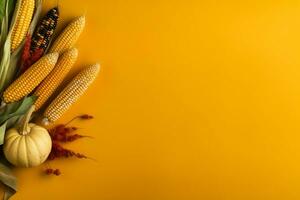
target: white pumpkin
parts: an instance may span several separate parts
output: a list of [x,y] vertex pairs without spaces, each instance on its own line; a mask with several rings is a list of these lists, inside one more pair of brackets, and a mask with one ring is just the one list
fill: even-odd
[[31,115],[35,107],[32,107],[25,117],[22,124],[21,124],[20,128],[12,128],[7,131],[5,135],[4,145],[3,148],[4,154],[7,160],[12,164],[18,167],[32,167],[37,166],[44,162],[47,158],[50,153],[52,146],[52,142],[49,134],[47,130],[42,127],[32,123],[28,123]]

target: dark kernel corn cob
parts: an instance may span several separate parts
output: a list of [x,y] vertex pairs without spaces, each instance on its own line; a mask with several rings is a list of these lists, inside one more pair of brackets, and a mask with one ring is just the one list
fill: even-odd
[[59,16],[59,12],[58,7],[55,7],[48,11],[47,13],[41,21],[39,25],[37,27],[32,37],[30,51],[32,55],[36,50],[40,49],[44,49],[42,50],[45,51],[49,44],[54,32],[57,25]]
[[43,17],[32,36],[28,35],[25,44],[23,51],[22,58],[22,64],[20,68],[19,74],[23,73],[32,65],[43,56],[46,49],[49,44],[54,32],[57,25],[59,16],[59,12],[58,7],[55,7],[48,11],[46,15]]

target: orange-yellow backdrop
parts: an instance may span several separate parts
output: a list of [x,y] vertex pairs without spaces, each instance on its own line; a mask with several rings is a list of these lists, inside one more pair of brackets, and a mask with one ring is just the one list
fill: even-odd
[[[86,199],[94,200],[233,200],[300,199],[300,13],[300,2],[291,0],[284,1],[268,0],[239,1],[229,0],[210,1],[188,0],[183,1],[157,0],[114,0],[110,1],[96,0],[60,0],[61,16],[61,26],[74,16],[85,13],[87,18],[87,27],[78,44],[80,55],[76,67],[78,69],[85,64],[100,61],[102,65],[102,74],[84,97],[77,102],[61,121],[66,121],[76,114],[87,113],[92,114],[97,118],[93,121],[75,124],[83,128],[81,132],[95,137],[95,140],[85,139],[72,143],[69,147],[95,158],[97,162],[89,160],[62,160],[49,163],[52,167],[62,169],[63,175],[59,177],[47,177],[40,174],[46,165],[32,169],[15,170],[19,180],[19,191],[13,199],[76,200]],[[47,7],[55,4],[56,0],[46,0]]]

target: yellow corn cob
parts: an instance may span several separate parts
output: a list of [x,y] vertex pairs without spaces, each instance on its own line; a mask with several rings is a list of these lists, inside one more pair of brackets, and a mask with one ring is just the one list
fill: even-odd
[[11,50],[12,52],[18,47],[25,37],[29,28],[33,14],[35,5],[35,0],[18,0],[19,7],[16,18],[15,19],[15,23],[13,27],[11,38]]
[[88,87],[95,79],[100,70],[100,66],[99,64],[95,64],[87,67],[84,69],[76,76],[73,79],[66,87],[47,108],[44,113],[44,116],[43,123],[46,124],[50,122],[54,122],[62,116],[65,111],[67,111],[70,106],[85,92]]
[[49,51],[50,52],[57,52],[60,54],[69,49],[72,48],[77,41],[84,28],[85,24],[85,17],[83,16],[81,16],[72,21],[63,31],[54,42]]
[[78,51],[76,48],[72,48],[64,53],[59,59],[53,70],[51,72],[43,81],[38,87],[34,93],[34,95],[38,97],[37,101],[35,102],[35,106],[36,110],[40,109],[49,98],[54,93],[57,88],[62,82],[70,70],[73,65],[76,61],[78,55]]
[[51,71],[54,67],[57,61],[58,57],[58,53],[52,53],[44,56],[28,69],[5,90],[3,95],[3,99],[5,103],[9,103],[17,101],[21,99],[33,91],[40,83]]

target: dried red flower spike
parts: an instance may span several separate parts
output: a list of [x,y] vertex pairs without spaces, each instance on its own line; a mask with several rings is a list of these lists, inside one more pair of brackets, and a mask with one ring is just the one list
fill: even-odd
[[61,173],[59,169],[55,169],[53,172],[54,175],[59,176]]
[[[49,130],[49,133],[53,141],[62,142],[67,142],[68,140],[69,134],[77,130],[79,128],[75,127],[66,127],[65,125],[61,124]],[[77,139],[76,137],[75,139]]]
[[74,131],[78,130],[78,128],[76,127],[69,127]]
[[91,115],[86,114],[80,115],[73,118],[68,122],[64,125],[66,126],[74,121],[74,120],[79,119],[83,119],[86,120],[95,118]]
[[48,160],[52,160],[56,158],[66,157],[65,158],[71,157],[84,158],[88,158],[84,155],[79,153],[77,153],[71,150],[63,148],[61,145],[56,142],[53,142],[51,151],[49,157],[48,155]]
[[78,158],[82,158],[86,159],[88,157],[83,154],[77,153],[74,155]]
[[79,128],[73,127],[66,127],[64,130],[66,133],[67,134],[71,133],[78,129]]
[[80,119],[93,119],[94,117],[90,115],[86,114],[79,116]]
[[50,160],[54,160],[56,158],[54,154],[52,153],[50,153],[47,159]]
[[58,131],[65,128],[65,125],[64,124],[60,124],[56,126],[53,128],[55,131]]
[[53,169],[49,168],[48,167],[45,171],[46,174],[49,175],[53,173]]
[[49,130],[49,133],[53,133],[62,132],[60,131],[64,130],[65,126],[64,124],[60,124],[54,127]]
[[55,169],[47,168],[45,171],[46,174],[48,175],[52,175],[52,174],[57,176],[61,175],[61,171],[59,169]]
[[74,134],[74,135],[67,136],[64,142],[71,142],[81,138],[86,137],[78,134]]
[[[90,136],[86,136],[77,134],[70,134],[72,133],[77,130],[78,130],[78,128],[73,126],[67,127],[67,125],[76,119],[82,119],[84,120],[93,119],[93,116],[85,114],[81,115],[74,118],[69,122],[65,124],[60,124],[56,126],[49,130],[49,133],[51,137],[52,141],[52,148],[50,154],[47,159],[48,160],[53,160],[57,158],[64,158],[75,157],[81,159],[87,159],[88,157],[83,154],[75,152],[71,150],[67,149],[66,149],[59,143],[66,142],[71,142],[80,138],[86,137]],[[49,168],[44,171],[48,175],[52,174],[57,176],[61,175],[61,171],[58,169],[51,169]]]

